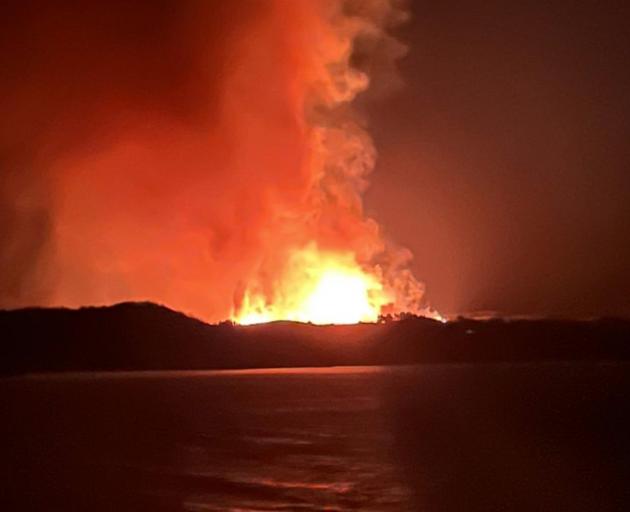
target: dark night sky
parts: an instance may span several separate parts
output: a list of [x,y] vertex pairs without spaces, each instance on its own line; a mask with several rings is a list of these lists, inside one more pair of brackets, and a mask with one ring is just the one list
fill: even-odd
[[506,313],[583,315],[596,314],[630,314],[630,58],[630,5],[620,2],[573,2],[553,0],[546,2],[414,2],[412,20],[400,31],[410,50],[399,66],[407,87],[371,108],[371,127],[380,155],[369,196],[369,205],[394,238],[409,246],[415,254],[415,272],[426,282],[428,298],[438,308],[454,312],[488,309]]

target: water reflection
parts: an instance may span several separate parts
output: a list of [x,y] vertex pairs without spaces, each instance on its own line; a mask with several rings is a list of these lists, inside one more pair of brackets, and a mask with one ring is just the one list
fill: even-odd
[[447,511],[480,510],[622,510],[629,461],[627,395],[630,385],[629,368],[617,365],[494,366],[467,367],[349,368],[214,372],[75,375],[10,379],[0,382],[0,396],[6,412],[1,431],[6,504],[13,510],[150,510],[154,511],[283,510]]

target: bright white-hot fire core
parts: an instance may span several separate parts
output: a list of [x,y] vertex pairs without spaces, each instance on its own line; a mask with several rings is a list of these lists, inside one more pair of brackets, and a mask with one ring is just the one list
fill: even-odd
[[295,254],[291,260],[288,273],[280,285],[281,293],[277,294],[273,301],[267,301],[263,293],[255,289],[246,289],[240,309],[233,316],[234,321],[244,325],[280,320],[287,320],[320,324],[349,324],[363,322],[374,322],[378,320],[382,307],[391,300],[376,276],[361,268],[349,253],[326,253],[310,247]]

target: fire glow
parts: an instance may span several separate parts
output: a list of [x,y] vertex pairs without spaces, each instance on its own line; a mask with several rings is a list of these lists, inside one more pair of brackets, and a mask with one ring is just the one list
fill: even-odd
[[[411,253],[389,240],[376,220],[365,213],[364,196],[377,156],[365,116],[355,104],[356,97],[369,94],[370,81],[395,82],[395,62],[405,48],[389,31],[407,17],[402,4],[395,0],[269,0],[262,2],[177,2],[182,15],[173,16],[158,2],[141,2],[144,15],[109,17],[109,4],[94,2],[31,43],[37,50],[33,86],[17,89],[7,102],[16,106],[7,119],[19,119],[18,127],[52,126],[54,131],[34,129],[28,145],[20,130],[6,129],[18,138],[7,146],[26,149],[12,167],[28,169],[5,195],[20,198],[14,209],[21,215],[11,240],[9,268],[22,268],[1,306],[80,306],[142,300],[153,301],[213,323],[228,319],[243,324],[288,320],[321,324],[367,322],[407,313],[427,315],[423,286],[410,271]],[[46,109],[39,123],[31,117],[34,105],[46,104],[50,98],[62,98],[49,115]],[[67,32],[80,38],[69,48]],[[144,22],[145,18],[162,20],[164,26]],[[47,12],[36,13],[48,27]]]
[[295,254],[289,268],[289,272],[279,294],[272,300],[266,300],[264,294],[251,289],[246,290],[239,310],[233,318],[236,323],[246,325],[281,320],[286,320],[319,324],[349,324],[363,322],[377,322],[382,308],[390,299],[377,278],[360,267],[351,254],[322,253],[312,247]]

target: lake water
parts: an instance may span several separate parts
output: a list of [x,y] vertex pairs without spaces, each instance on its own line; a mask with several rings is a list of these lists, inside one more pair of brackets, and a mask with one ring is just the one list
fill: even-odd
[[372,367],[211,372],[174,372],[33,376],[0,380],[2,510],[89,511],[407,511],[572,511],[630,510],[630,366],[623,364],[573,364],[507,365]]

